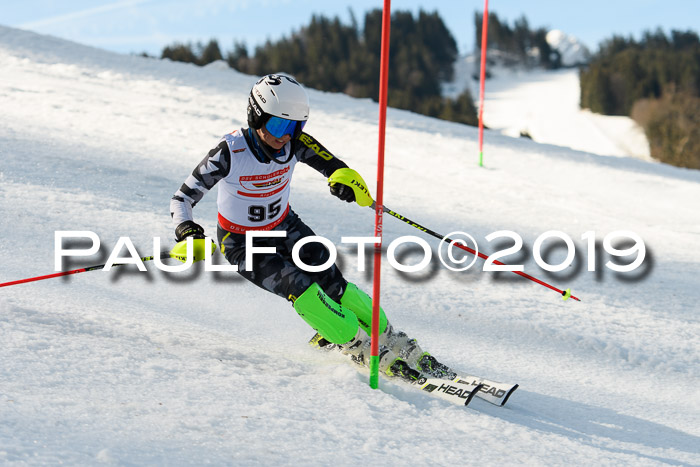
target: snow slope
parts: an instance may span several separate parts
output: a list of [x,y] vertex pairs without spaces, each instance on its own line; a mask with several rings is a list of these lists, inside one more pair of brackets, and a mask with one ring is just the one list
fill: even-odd
[[[527,135],[536,142],[550,144],[605,156],[630,157],[651,161],[649,145],[643,130],[632,118],[621,116],[607,116],[593,113],[580,107],[579,69],[568,68],[554,71],[517,69],[490,64],[488,70],[491,76],[485,82],[484,123],[486,127],[512,137]],[[445,84],[443,91],[446,96],[455,97],[467,87],[476,100],[479,96],[479,67],[478,56],[461,57],[455,64],[455,82]],[[568,60],[574,60],[577,55],[565,54]],[[567,45],[575,51],[576,42],[571,42]],[[567,35],[558,38],[565,43]],[[557,30],[549,32],[562,34]]]
[[[121,268],[108,272],[97,271],[0,289],[0,465],[115,464],[357,465],[361,463],[446,465],[457,463],[567,465],[700,465],[700,326],[698,317],[700,262],[700,173],[628,158],[609,158],[485,132],[486,168],[477,167],[476,129],[390,109],[388,116],[385,200],[391,208],[441,233],[466,230],[488,254],[509,244],[489,244],[484,237],[502,228],[516,232],[524,239],[524,250],[503,260],[525,264],[525,271],[560,287],[570,287],[582,302],[564,301],[552,291],[508,273],[485,273],[481,262],[465,273],[450,272],[435,260],[425,273],[400,273],[384,263],[381,303],[392,321],[446,363],[470,372],[522,385],[504,409],[476,400],[468,409],[452,406],[383,379],[377,392],[367,386],[367,376],[338,355],[316,353],[305,344],[313,333],[283,299],[267,294],[230,273],[208,273],[199,268],[177,274]],[[142,255],[152,254],[152,237],[173,238],[167,206],[173,192],[219,137],[244,123],[246,94],[255,79],[214,64],[206,68],[110,53],[31,33],[0,26],[0,219],[0,282],[53,273],[55,230],[95,231],[105,245],[100,254],[64,262],[64,269],[103,262],[120,236],[129,236]],[[376,103],[311,90],[312,116],[307,128],[375,186]],[[340,245],[340,236],[372,236],[373,212],[329,198],[325,181],[309,167],[298,167],[291,205],[318,233]],[[616,230],[631,230],[643,238],[649,253],[639,272],[617,274],[604,267],[603,237]],[[541,233],[555,229],[568,234],[576,244],[576,261],[562,273],[545,273],[532,260],[533,243]],[[341,266],[348,279],[371,291],[371,273],[358,271],[352,247],[339,245]],[[194,214],[210,234],[215,231],[215,193],[199,203]],[[421,234],[389,216],[384,221],[386,245],[399,236]],[[580,237],[591,230],[598,242],[596,272],[587,272],[587,244]],[[548,258],[553,265],[562,261],[565,251],[555,247]],[[409,252],[402,260],[416,263],[421,257]]]
[[534,141],[561,146],[607,156],[634,157],[651,161],[649,146],[643,130],[635,121],[628,117],[595,114],[579,107],[580,97],[579,74],[577,68],[553,71],[526,71],[500,70],[488,81],[484,109],[484,121],[487,126],[504,134],[517,137],[522,133],[530,136]]

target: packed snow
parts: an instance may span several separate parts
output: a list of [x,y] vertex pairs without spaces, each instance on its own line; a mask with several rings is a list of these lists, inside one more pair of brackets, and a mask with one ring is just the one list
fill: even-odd
[[[588,62],[590,54],[586,47],[574,37],[558,30],[550,30],[546,37],[553,49],[560,51],[564,68],[555,71],[502,65],[497,51],[489,51],[488,77],[485,83],[483,120],[486,127],[512,137],[527,137],[537,142],[561,146],[602,156],[631,157],[651,161],[649,145],[642,127],[629,117],[600,115],[580,108],[580,93],[579,70],[573,66]],[[455,76],[453,81],[443,85],[443,92],[445,96],[454,98],[467,88],[477,101],[480,94],[479,84],[480,64],[478,55],[468,55],[459,58],[455,64]]]
[[501,69],[498,74],[488,81],[484,109],[484,123],[490,128],[512,137],[527,136],[538,142],[561,146],[605,156],[630,157],[651,160],[648,142],[642,128],[631,118],[623,116],[607,116],[593,113],[580,107],[579,70],[567,69],[555,71],[524,71]]
[[[559,288],[569,288],[582,301],[564,300],[558,293],[509,273],[483,272],[483,260],[465,272],[451,272],[434,257],[427,271],[403,274],[383,262],[381,303],[393,324],[411,335],[440,360],[463,371],[521,385],[504,408],[475,399],[467,409],[429,397],[403,384],[382,379],[378,391],[369,388],[367,373],[339,354],[314,351],[306,344],[313,332],[286,301],[256,288],[233,273],[209,273],[197,265],[184,273],[140,272],[129,266],[0,288],[0,464],[234,465],[445,465],[457,463],[567,465],[700,465],[700,287],[700,173],[632,158],[607,157],[485,131],[485,167],[478,167],[477,129],[390,108],[388,118],[384,200],[391,209],[438,232],[465,231],[488,254],[510,247],[512,239],[485,240],[490,233],[509,229],[524,240],[521,251],[500,258]],[[0,217],[4,224],[0,245],[0,282],[53,273],[56,231],[93,231],[103,240],[99,254],[64,260],[64,270],[103,263],[120,237],[128,236],[143,257],[153,254],[153,237],[173,245],[168,204],[173,193],[220,136],[244,125],[247,93],[256,78],[216,65],[203,67],[111,53],[32,33],[0,26]],[[310,89],[311,119],[305,128],[376,187],[377,104]],[[359,272],[354,247],[341,244],[341,236],[373,236],[374,212],[330,197],[325,179],[300,163],[293,185],[292,207],[316,232],[337,244],[345,277],[371,292],[371,268]],[[554,229],[571,238],[576,247],[573,264],[557,274],[545,271],[533,260],[537,237]],[[628,264],[636,255],[616,259],[603,249],[604,239],[615,231],[631,231],[644,241],[647,256],[636,271],[616,274],[605,263]],[[384,245],[404,235],[420,235],[437,251],[437,241],[393,217],[384,216]],[[195,208],[195,217],[211,235],[215,232],[216,196],[212,192]],[[563,263],[567,253],[564,241],[549,239],[541,250],[549,265]],[[529,119],[531,133],[551,131],[536,111]],[[422,259],[415,249],[402,249],[401,260],[409,265]],[[549,107],[559,96],[554,92],[538,96]]]

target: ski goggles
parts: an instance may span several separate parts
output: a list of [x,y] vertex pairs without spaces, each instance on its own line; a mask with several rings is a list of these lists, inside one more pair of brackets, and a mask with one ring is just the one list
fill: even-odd
[[293,138],[301,132],[307,121],[302,121],[290,120],[274,116],[271,116],[265,124],[265,128],[270,134],[276,138],[280,138],[287,134],[291,135]]

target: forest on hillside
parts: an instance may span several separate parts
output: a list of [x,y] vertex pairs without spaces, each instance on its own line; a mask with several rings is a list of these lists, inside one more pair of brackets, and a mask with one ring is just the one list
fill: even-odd
[[[678,166],[700,169],[700,40],[695,32],[672,31],[669,36],[660,31],[645,33],[640,40],[615,36],[603,42],[589,63],[580,70],[581,107],[601,114],[631,116],[644,128],[654,158]],[[173,44],[163,49],[161,58],[204,65],[223,59],[234,69],[252,75],[262,75],[272,72],[287,72],[309,87],[330,92],[341,92],[354,97],[378,100],[382,11],[376,8],[366,13],[361,24],[351,11],[351,24],[344,24],[340,19],[314,15],[309,24],[278,40],[256,45],[252,53],[245,42],[234,42],[232,50],[223,52],[214,38],[206,44]],[[399,10],[392,13],[388,105],[455,122],[477,125],[478,121],[474,98],[467,89],[454,100],[442,96],[441,84],[452,80],[458,53],[456,42],[437,12],[419,11],[418,15]],[[562,57],[547,41],[547,28],[531,28],[524,16],[509,24],[493,12],[489,14],[488,56],[505,65],[529,68],[555,69],[561,67]],[[474,12],[475,52],[479,54],[483,13]]]
[[[527,19],[524,15],[514,21],[513,26],[509,25],[507,21],[500,19],[496,13],[490,12],[488,17],[487,36],[487,57],[496,52],[498,59],[503,65],[529,68],[534,67],[540,67],[546,69],[556,69],[562,67],[562,58],[559,51],[555,50],[547,41],[548,29],[543,27],[531,29]],[[475,36],[475,53],[480,54],[483,25],[483,12],[474,12]]]
[[[382,10],[376,9],[366,13],[361,25],[351,11],[351,24],[343,24],[340,19],[314,15],[309,24],[281,39],[256,46],[252,54],[244,42],[235,42],[231,51],[222,52],[217,40],[212,40],[207,44],[173,44],[163,49],[162,58],[205,65],[217,60],[225,60],[233,68],[247,74],[262,75],[272,72],[288,72],[309,87],[331,92],[341,92],[354,97],[378,99]],[[443,119],[477,126],[478,119],[473,97],[467,89],[455,99],[443,98],[441,84],[453,79],[455,61],[459,57],[455,40],[438,13],[421,11],[417,15],[401,10],[392,13],[391,22],[390,63],[388,105]],[[492,13],[490,13],[489,50],[496,50],[509,63],[550,68],[558,68],[560,62],[558,53],[550,48],[546,41],[546,28],[531,30],[525,17],[518,19],[512,27]],[[480,42],[481,15],[475,12],[474,19],[477,30],[477,46]]]
[[615,36],[603,42],[588,66],[580,71],[581,106],[594,112],[609,115],[623,115],[632,117],[644,128],[650,147],[652,157],[666,163],[682,167],[700,169],[700,39],[695,32],[672,31],[669,36],[660,30],[644,33],[640,40]]
[[[381,38],[382,10],[376,9],[366,13],[361,26],[353,14],[351,24],[343,24],[339,18],[327,18],[321,15],[314,15],[309,24],[281,39],[256,46],[252,54],[244,42],[235,42],[232,50],[224,54],[214,39],[205,45],[177,44],[165,47],[161,57],[203,65],[215,60],[226,60],[232,68],[247,74],[262,75],[272,72],[287,72],[306,86],[330,92],[341,92],[354,97],[378,99]],[[472,125],[477,125],[477,117],[473,99],[468,90],[454,100],[441,96],[441,83],[453,79],[453,66],[458,54],[456,42],[438,14],[421,11],[415,16],[408,11],[394,11],[391,18],[390,63],[388,106],[414,111],[426,115]]]

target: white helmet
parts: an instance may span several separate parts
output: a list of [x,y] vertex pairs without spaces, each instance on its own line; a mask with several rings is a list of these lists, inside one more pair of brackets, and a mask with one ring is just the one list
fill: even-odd
[[309,101],[305,90],[297,81],[290,77],[283,75],[270,74],[261,78],[252,88],[249,96],[247,113],[249,126],[254,129],[260,129],[272,116],[291,121],[300,122],[292,137],[298,137],[309,115]]

